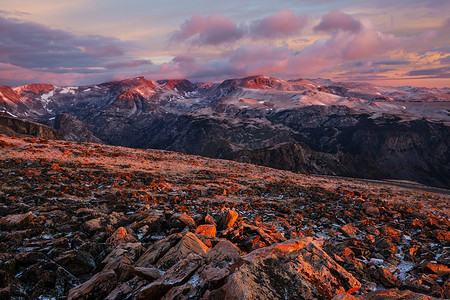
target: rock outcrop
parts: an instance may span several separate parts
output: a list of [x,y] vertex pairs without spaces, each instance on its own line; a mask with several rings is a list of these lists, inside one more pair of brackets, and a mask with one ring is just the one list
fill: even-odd
[[23,137],[32,137],[46,139],[64,139],[63,135],[57,130],[53,128],[34,122],[26,121],[11,117],[2,115],[0,115],[0,134],[13,135]]

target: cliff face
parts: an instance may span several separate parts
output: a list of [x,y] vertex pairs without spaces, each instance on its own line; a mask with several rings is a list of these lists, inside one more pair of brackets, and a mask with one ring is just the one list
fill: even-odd
[[64,139],[63,135],[57,130],[39,123],[21,120],[16,118],[5,116],[0,115],[0,132],[1,134],[21,136],[29,136],[38,138],[49,139],[55,139],[57,140]]
[[66,140],[72,141],[85,142],[104,143],[100,139],[95,136],[92,131],[90,126],[88,124],[72,115],[66,114],[59,114],[54,120],[53,127],[60,131]]

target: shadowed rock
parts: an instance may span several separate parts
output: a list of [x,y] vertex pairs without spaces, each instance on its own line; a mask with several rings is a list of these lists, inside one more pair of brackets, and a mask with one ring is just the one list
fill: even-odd
[[108,294],[115,286],[117,282],[117,276],[115,272],[111,270],[102,272],[95,275],[89,280],[82,284],[73,288],[69,292],[68,296],[68,300],[81,300],[96,299],[100,299]]

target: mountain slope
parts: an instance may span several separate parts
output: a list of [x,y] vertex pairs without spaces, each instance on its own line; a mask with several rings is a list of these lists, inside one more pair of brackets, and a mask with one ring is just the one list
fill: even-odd
[[240,299],[244,297],[259,299],[330,299],[341,293],[337,299],[356,297],[360,300],[381,299],[420,299],[448,298],[449,210],[450,195],[446,190],[423,191],[386,184],[312,176],[247,164],[164,151],[135,149],[99,144],[0,136],[0,292],[1,298],[64,299],[186,299]]

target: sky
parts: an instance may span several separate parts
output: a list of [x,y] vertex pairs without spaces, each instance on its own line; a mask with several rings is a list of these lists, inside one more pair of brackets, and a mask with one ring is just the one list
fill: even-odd
[[262,74],[284,79],[305,78],[325,78],[337,81],[360,81],[393,86],[450,87],[450,0],[444,0],[360,0],[281,0],[229,0],[223,1],[181,0],[0,0],[0,85],[16,85],[41,82],[63,85],[86,85],[141,76],[150,79],[188,79],[192,81],[220,81],[226,79]]

